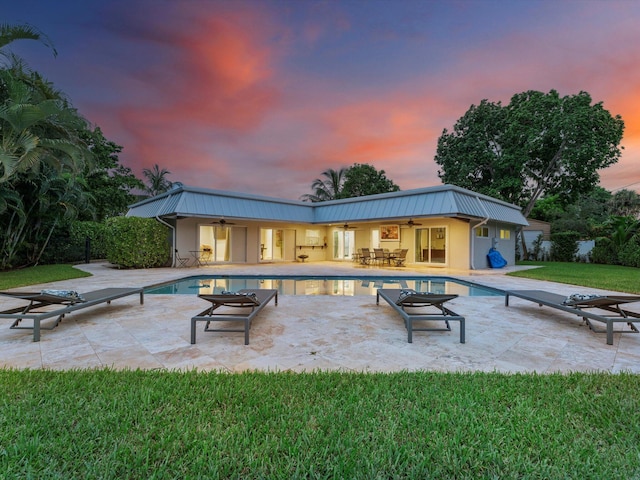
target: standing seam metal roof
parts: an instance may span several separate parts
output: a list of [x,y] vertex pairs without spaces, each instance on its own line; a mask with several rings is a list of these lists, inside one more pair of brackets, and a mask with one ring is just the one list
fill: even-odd
[[201,189],[183,186],[160,195],[137,203],[131,206],[127,216],[151,217],[177,216],[244,219],[316,224],[372,221],[400,218],[453,217],[488,219],[504,223],[524,226],[528,224],[519,207],[493,198],[451,185],[442,186],[315,203],[311,203],[216,190]]

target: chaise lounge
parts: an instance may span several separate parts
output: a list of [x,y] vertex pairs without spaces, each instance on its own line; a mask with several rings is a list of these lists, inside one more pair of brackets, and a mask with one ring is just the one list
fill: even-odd
[[[460,343],[465,343],[465,318],[457,314],[443,305],[445,303],[459,296],[455,294],[436,294],[421,292],[409,289],[377,289],[376,302],[377,306],[381,297],[387,301],[391,307],[395,310],[403,317],[408,334],[408,343],[412,343],[413,331],[451,331],[450,321],[458,321],[460,324]],[[414,328],[414,322],[421,321],[434,321],[445,321],[446,328]],[[431,311],[407,312],[406,308],[413,309],[418,309],[431,308]]]
[[[40,330],[51,330],[57,326],[68,313],[104,303],[110,304],[112,300],[135,294],[140,294],[140,304],[144,304],[144,290],[140,288],[106,288],[82,294],[70,291],[44,290],[40,293],[30,292],[0,292],[1,295],[30,302],[25,306],[13,308],[0,312],[0,318],[11,318],[15,320],[10,329],[33,329],[33,342],[40,341]],[[40,322],[50,318],[56,318],[55,323],[48,327],[42,327]],[[33,319],[33,326],[23,326],[22,321],[26,319]]]
[[[253,318],[268,304],[271,299],[275,298],[275,305],[278,305],[278,291],[274,289],[244,289],[237,292],[225,292],[218,294],[201,294],[197,296],[212,303],[211,306],[191,319],[191,344],[196,344],[196,324],[200,321],[206,321],[204,332],[244,332],[245,345],[249,345],[249,332]],[[210,328],[210,323],[214,321],[220,321],[243,322],[243,329],[233,328]],[[241,308],[245,310],[243,313],[233,313],[233,308]],[[225,311],[219,311],[220,308]]]
[[[602,296],[586,295],[574,295],[569,297],[562,295],[539,290],[516,290],[505,292],[505,306],[509,306],[509,300],[510,296],[521,298],[533,302],[577,315],[581,317],[591,330],[597,333],[606,333],[607,337],[606,344],[613,345],[613,324],[617,322],[627,323],[630,329],[617,332],[619,333],[640,333],[634,322],[640,322],[640,313],[625,310],[620,307],[621,304],[636,302],[640,302],[640,296],[626,296],[606,295]],[[606,324],[605,330],[595,328],[592,321],[600,322]],[[614,313],[614,315],[600,314],[586,310],[593,309]]]

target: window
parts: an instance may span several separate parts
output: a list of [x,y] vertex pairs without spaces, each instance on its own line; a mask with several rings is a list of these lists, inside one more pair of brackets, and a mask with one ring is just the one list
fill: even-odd
[[500,231],[500,239],[507,240],[509,240],[511,231],[510,230],[502,229]]
[[489,237],[489,228],[487,227],[479,227],[475,229],[476,231],[476,237],[480,237],[487,238]]
[[320,245],[320,230],[313,230],[307,229],[305,232],[305,245],[312,246]]

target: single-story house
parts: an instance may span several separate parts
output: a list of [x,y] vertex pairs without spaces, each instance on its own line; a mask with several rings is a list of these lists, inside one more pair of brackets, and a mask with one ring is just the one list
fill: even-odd
[[515,263],[516,230],[527,224],[520,207],[452,185],[446,185],[314,203],[233,192],[181,186],[162,194],[139,202],[130,207],[127,216],[154,218],[171,228],[173,248],[182,256],[193,256],[206,263],[295,262],[303,255],[306,261],[350,261],[359,248],[408,249],[407,263],[461,269],[482,269],[488,267],[486,255],[494,246],[510,264]]

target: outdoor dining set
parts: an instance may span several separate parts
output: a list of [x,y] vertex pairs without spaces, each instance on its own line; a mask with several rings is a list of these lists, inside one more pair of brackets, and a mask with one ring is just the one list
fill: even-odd
[[396,249],[391,251],[387,249],[376,248],[372,250],[365,248],[360,248],[357,252],[353,254],[353,261],[358,262],[363,265],[372,265],[379,266],[390,265],[400,267],[405,265],[408,249]]

